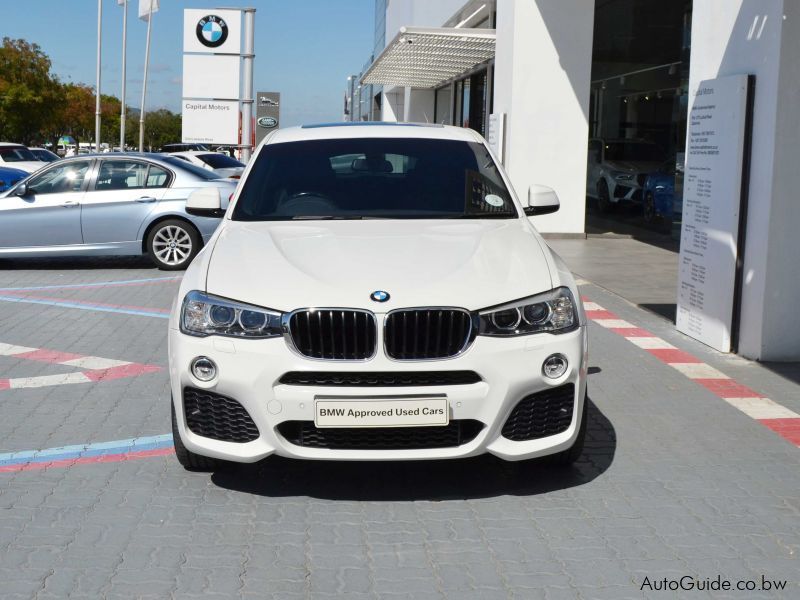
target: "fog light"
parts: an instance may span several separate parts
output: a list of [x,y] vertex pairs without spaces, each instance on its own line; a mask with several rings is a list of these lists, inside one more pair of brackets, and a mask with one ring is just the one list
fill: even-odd
[[567,358],[561,354],[553,354],[545,360],[542,367],[542,371],[545,377],[552,379],[557,379],[566,373],[568,365]]
[[213,380],[217,374],[217,368],[214,362],[207,357],[202,356],[194,359],[191,365],[192,374],[199,380],[205,382]]

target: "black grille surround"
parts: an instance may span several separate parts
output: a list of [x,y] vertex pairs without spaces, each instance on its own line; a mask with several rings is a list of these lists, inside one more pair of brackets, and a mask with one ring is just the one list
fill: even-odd
[[473,371],[439,371],[397,372],[337,372],[315,371],[304,372],[296,371],[286,373],[279,379],[278,384],[301,386],[342,387],[403,387],[426,386],[469,385],[483,381],[481,377]]
[[183,391],[183,399],[184,415],[187,426],[192,432],[200,436],[225,442],[244,443],[255,440],[260,436],[259,431],[246,409],[237,400],[206,390],[186,386]]
[[447,426],[408,427],[367,428],[317,428],[313,421],[286,421],[277,426],[278,433],[290,443],[300,447],[339,450],[408,450],[457,447],[473,441],[484,427],[483,423],[475,420],[451,420]]
[[302,355],[313,359],[328,360],[368,360],[376,354],[377,328],[375,315],[368,311],[352,309],[324,308],[322,309],[301,309],[290,314],[288,320],[288,334],[294,349]]
[[431,307],[424,308],[398,309],[387,314],[384,329],[384,348],[388,357],[395,360],[431,360],[452,358],[466,350],[474,338],[476,329],[473,325],[473,316],[464,309]]
[[572,421],[575,391],[574,384],[570,383],[547,390],[535,393],[525,397],[514,408],[502,428],[502,436],[513,441],[525,441],[543,438],[561,433],[568,429]]

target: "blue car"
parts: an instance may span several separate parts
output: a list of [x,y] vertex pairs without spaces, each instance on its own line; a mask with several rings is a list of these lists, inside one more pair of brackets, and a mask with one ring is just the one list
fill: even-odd
[[680,221],[682,213],[682,195],[683,173],[682,165],[676,166],[676,161],[672,160],[665,163],[656,171],[649,174],[646,179],[643,188],[643,214],[645,222],[652,224],[661,219],[668,223],[675,221]]
[[29,175],[29,173],[25,171],[13,168],[0,167],[0,193],[8,189]]

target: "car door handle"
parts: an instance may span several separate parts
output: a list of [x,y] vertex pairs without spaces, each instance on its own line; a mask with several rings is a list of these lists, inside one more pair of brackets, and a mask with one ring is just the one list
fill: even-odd
[[153,197],[144,196],[139,198],[135,199],[136,202],[141,203],[148,203],[155,202],[157,198]]
[[66,208],[77,206],[80,204],[76,201],[72,200],[68,200],[61,203],[62,208],[63,207],[68,207]]

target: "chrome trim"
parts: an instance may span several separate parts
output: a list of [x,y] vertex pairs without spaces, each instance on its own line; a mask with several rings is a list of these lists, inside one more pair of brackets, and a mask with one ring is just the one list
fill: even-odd
[[[283,331],[283,336],[290,350],[303,359],[321,362],[350,363],[364,363],[374,359],[377,354],[378,324],[375,313],[371,311],[364,309],[345,307],[307,307],[293,310],[287,313],[282,313],[281,318],[281,327]],[[369,357],[362,359],[334,359],[310,357],[302,353],[295,345],[292,336],[290,325],[291,319],[295,314],[312,311],[324,311],[322,310],[335,311],[343,311],[364,313],[371,317],[375,326],[375,343],[372,353]]]
[[[478,334],[479,328],[479,317],[477,314],[460,307],[446,306],[419,306],[394,309],[385,313],[382,326],[383,340],[383,349],[385,357],[390,361],[403,363],[418,362],[428,362],[452,360],[461,356],[470,349]],[[388,352],[386,345],[386,330],[387,320],[390,315],[394,313],[419,311],[440,310],[458,311],[466,314],[470,319],[470,329],[463,347],[455,354],[451,356],[438,358],[402,359],[393,358]]]

